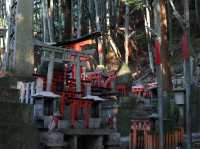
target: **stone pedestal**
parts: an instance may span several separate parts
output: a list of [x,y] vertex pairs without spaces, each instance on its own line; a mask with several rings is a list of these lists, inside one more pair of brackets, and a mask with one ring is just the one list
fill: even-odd
[[120,134],[118,133],[113,133],[109,135],[107,140],[106,145],[105,143],[106,148],[111,149],[120,149]]
[[40,135],[40,145],[41,143],[44,147],[45,145],[45,148],[52,149],[63,149],[66,144],[64,141],[64,134],[57,132],[52,131],[48,132],[42,132]]
[[72,136],[74,137],[70,138],[68,144],[69,142],[69,148],[72,149],[78,149],[78,137],[76,136]]
[[23,104],[20,104],[18,99],[19,95],[19,94],[18,90],[9,88],[0,88],[0,148],[3,149],[36,149],[37,141],[37,130],[35,126],[33,125],[32,120],[32,106]]

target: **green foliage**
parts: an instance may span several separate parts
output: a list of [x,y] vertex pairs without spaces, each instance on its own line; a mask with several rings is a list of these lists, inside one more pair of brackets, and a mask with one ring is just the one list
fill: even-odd
[[137,9],[142,9],[143,7],[143,0],[125,0],[126,3],[130,6],[132,6],[136,8]]

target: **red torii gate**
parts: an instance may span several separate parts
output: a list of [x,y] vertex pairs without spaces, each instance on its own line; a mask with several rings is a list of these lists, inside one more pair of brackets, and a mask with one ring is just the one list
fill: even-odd
[[[131,148],[129,149],[139,149],[143,148],[148,149],[159,149],[159,134],[154,131],[156,130],[152,130],[152,126],[154,125],[150,120],[146,119],[139,119],[137,120],[133,120],[132,123],[130,135],[130,142]],[[169,130],[166,131],[164,137],[164,145],[166,149],[171,149],[176,147],[177,145],[182,144],[183,144],[184,140],[184,129],[180,127],[181,128],[176,128]]]

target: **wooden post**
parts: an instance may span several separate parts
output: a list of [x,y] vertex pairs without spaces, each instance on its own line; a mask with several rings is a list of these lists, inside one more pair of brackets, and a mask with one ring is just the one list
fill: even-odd
[[61,117],[64,118],[64,114],[65,102],[65,93],[62,93],[61,97],[60,108]]
[[78,102],[80,101],[73,100],[70,105],[71,113],[71,124],[72,128],[75,128],[77,123],[77,120],[76,122],[79,107],[79,103]]

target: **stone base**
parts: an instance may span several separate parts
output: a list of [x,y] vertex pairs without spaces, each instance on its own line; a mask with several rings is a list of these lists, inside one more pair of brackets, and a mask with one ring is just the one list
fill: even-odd
[[[38,136],[38,132],[37,128],[33,125],[32,117],[33,107],[30,105],[20,104],[18,100],[19,96],[19,91],[15,89],[10,88],[16,81],[16,80],[11,78],[9,79],[0,79],[0,109],[0,149],[36,149],[37,147],[38,139],[37,141]],[[2,84],[8,85],[7,89],[4,85],[2,89]]]
[[65,145],[64,138],[64,134],[57,132],[49,131],[51,132],[42,132],[40,135],[40,144],[42,144],[46,147],[50,149],[57,149],[55,148],[59,149],[61,148],[62,149]]
[[36,137],[37,139],[37,129],[32,126],[24,125],[20,124],[16,124],[12,123],[12,124],[5,123],[4,126],[1,122],[0,127],[0,148],[3,149],[36,149],[37,142]]

